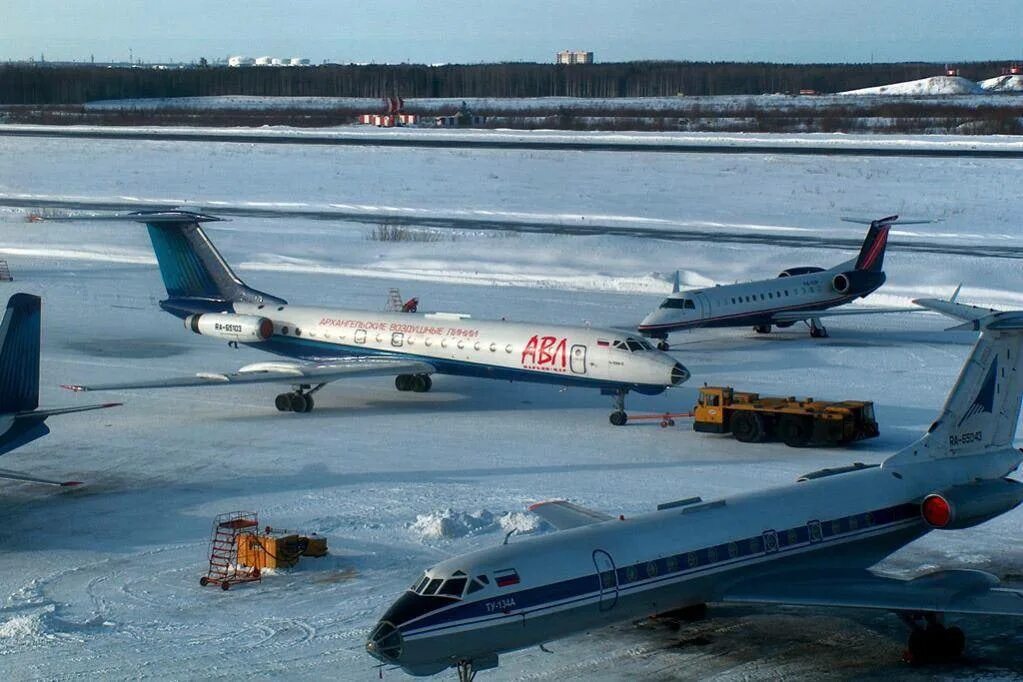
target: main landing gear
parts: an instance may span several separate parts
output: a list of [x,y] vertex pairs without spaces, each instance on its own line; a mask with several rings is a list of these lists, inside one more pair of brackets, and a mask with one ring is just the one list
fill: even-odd
[[618,389],[613,392],[614,400],[614,411],[609,415],[609,420],[612,425],[619,426],[625,425],[628,420],[628,416],[625,410],[625,397],[628,391],[624,389]]
[[656,348],[661,351],[666,351],[670,350],[670,345],[665,337],[661,339],[659,339],[656,345]]
[[935,662],[945,662],[958,658],[964,651],[966,638],[962,630],[956,626],[946,627],[940,622],[940,614],[928,613],[924,614],[900,614],[904,622],[909,626],[911,631],[903,658],[908,663],[915,666]]
[[429,392],[432,387],[432,380],[429,374],[400,374],[395,379],[395,386],[398,391]]
[[828,338],[829,335],[827,329],[824,327],[819,318],[810,318],[808,325],[810,328],[810,334],[812,338]]
[[769,324],[764,324],[760,325],[755,325],[752,329],[758,334],[767,334],[771,332],[772,326]]
[[326,383],[321,383],[310,389],[308,384],[296,386],[294,391],[277,395],[275,399],[275,405],[278,411],[284,412],[307,413],[312,411],[314,407],[314,403],[313,394],[322,388]]

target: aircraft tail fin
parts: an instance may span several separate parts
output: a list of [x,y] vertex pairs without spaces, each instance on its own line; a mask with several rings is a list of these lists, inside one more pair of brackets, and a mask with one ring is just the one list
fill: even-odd
[[38,406],[39,378],[41,299],[33,295],[18,292],[9,299],[3,319],[0,323],[0,415],[33,410]]
[[889,232],[892,224],[898,220],[898,216],[894,215],[871,222],[867,234],[855,263],[855,270],[873,272],[880,272],[883,268],[883,263]]
[[940,415],[922,439],[889,458],[889,462],[898,463],[969,456],[1010,449],[1014,440],[1023,398],[1023,378],[1019,359],[1023,349],[1023,310],[991,314],[961,326],[979,330],[981,334],[948,397]]
[[218,221],[217,217],[186,211],[146,211],[130,214],[130,218],[146,224],[168,296],[160,305],[166,310],[182,317],[197,312],[227,311],[234,302],[265,303],[279,305],[286,303],[284,300],[248,287],[233,271],[217,250],[202,228],[200,223]]

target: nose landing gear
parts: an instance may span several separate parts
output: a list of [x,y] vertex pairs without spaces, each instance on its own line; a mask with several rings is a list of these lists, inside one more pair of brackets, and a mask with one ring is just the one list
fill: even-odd
[[625,425],[628,420],[628,416],[625,410],[625,397],[627,393],[627,389],[619,389],[613,392],[614,398],[614,411],[609,415],[609,420],[612,425],[619,426]]
[[314,403],[313,394],[322,388],[326,384],[322,383],[310,389],[308,384],[296,386],[294,391],[277,395],[275,399],[275,406],[278,411],[284,412],[307,413],[312,411],[314,407]]
[[821,322],[819,318],[811,318],[809,322],[810,332],[811,338],[828,338],[829,336],[827,329]]

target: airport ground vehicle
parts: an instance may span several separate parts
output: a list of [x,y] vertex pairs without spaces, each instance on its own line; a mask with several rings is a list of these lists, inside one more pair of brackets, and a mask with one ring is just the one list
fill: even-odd
[[739,442],[762,442],[776,438],[793,447],[813,445],[843,444],[880,435],[871,401],[820,401],[809,398],[801,400],[794,397],[771,397],[748,392],[739,392],[730,387],[705,386],[700,389],[698,402],[694,409],[694,431],[709,433],[731,433]]

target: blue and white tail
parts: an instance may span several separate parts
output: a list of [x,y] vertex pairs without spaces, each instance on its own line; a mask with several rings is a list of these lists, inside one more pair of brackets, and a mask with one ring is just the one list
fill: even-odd
[[1023,310],[993,314],[970,322],[961,327],[981,330],[981,334],[947,399],[941,414],[922,439],[889,459],[893,463],[972,456],[1012,449],[1023,398],[1023,380],[1021,376],[1019,359],[1023,349]]
[[181,317],[200,312],[218,312],[229,311],[233,302],[263,303],[282,305],[284,300],[248,287],[232,270],[216,249],[202,228],[200,223],[219,221],[217,217],[184,211],[133,212],[128,218],[146,223],[168,296],[167,300],[161,301],[161,308]]
[[41,299],[33,295],[18,292],[9,299],[0,328],[0,414],[12,414],[34,410],[38,407],[39,385]]

